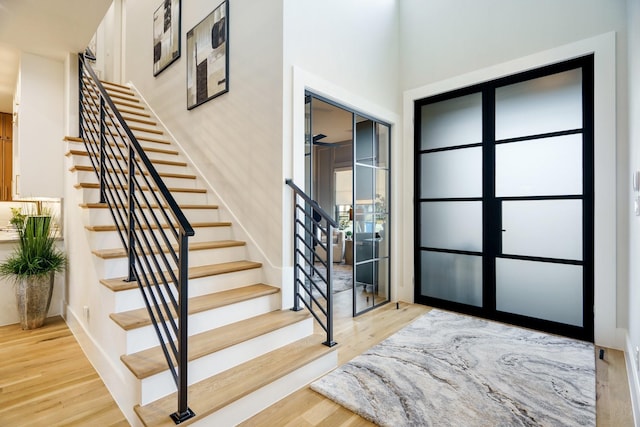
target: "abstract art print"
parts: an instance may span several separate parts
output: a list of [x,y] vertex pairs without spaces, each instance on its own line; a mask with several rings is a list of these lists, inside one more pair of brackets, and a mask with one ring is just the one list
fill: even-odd
[[229,32],[228,21],[228,1],[225,1],[187,33],[187,108],[191,109],[228,91],[228,36]]
[[154,59],[153,66],[153,73],[155,77],[180,57],[180,11],[181,7],[180,0],[164,0],[154,13],[153,18],[153,55]]

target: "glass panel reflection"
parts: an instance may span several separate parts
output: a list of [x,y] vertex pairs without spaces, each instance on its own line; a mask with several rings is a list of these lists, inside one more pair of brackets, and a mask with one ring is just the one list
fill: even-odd
[[375,304],[380,304],[385,302],[390,299],[389,292],[389,259],[380,259],[375,264],[377,283],[374,290],[375,296],[374,294]]
[[355,285],[353,291],[356,312],[359,312],[374,305],[375,279],[375,264],[372,260],[355,266]]
[[422,251],[421,256],[421,291],[422,295],[475,306],[482,307],[482,257],[480,256]]
[[477,143],[482,142],[482,97],[481,92],[427,105],[421,106],[421,150]]
[[568,71],[530,80],[496,89],[495,124],[496,140],[513,138],[565,130],[582,128],[582,69],[575,69]]
[[421,155],[421,198],[482,197],[482,149],[477,147],[430,153]]
[[481,252],[483,232],[482,225],[482,202],[456,202],[421,202],[421,236],[420,245],[424,247]]
[[375,126],[373,121],[357,116],[356,117],[356,128],[355,132],[356,154],[356,162],[366,164],[373,165],[375,158],[374,146],[375,144]]
[[583,271],[582,266],[507,259],[496,259],[496,308],[500,311],[533,317],[581,327],[583,323]]
[[501,144],[496,145],[496,168],[495,172],[496,182],[496,193],[497,197],[520,196],[568,195],[582,195],[582,133],[564,136]]
[[390,131],[389,126],[378,123],[376,123],[377,135],[377,147],[376,166],[383,168],[390,168],[389,157],[389,149]]
[[577,260],[582,260],[582,200],[535,200],[533,201],[503,201],[502,206],[502,253],[512,255],[536,256],[550,258]]

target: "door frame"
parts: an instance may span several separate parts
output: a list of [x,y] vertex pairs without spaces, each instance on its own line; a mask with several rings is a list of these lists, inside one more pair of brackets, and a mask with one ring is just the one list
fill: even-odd
[[[353,202],[355,202],[356,160],[356,147],[355,143],[356,135],[356,118],[359,117],[387,127],[389,131],[388,167],[389,177],[387,192],[387,196],[388,200],[387,205],[387,223],[389,226],[389,235],[393,237],[392,213],[393,215],[393,193],[392,189],[393,175],[392,176],[393,162],[392,144],[393,136],[393,125],[384,120],[363,112],[353,107],[345,105],[317,93],[309,89],[305,89],[304,94],[306,104],[308,99],[311,104],[309,115],[309,122],[311,129],[311,135],[313,131],[313,98],[348,112],[352,115],[352,152],[353,152],[351,165],[352,175],[352,188]],[[377,304],[375,297],[373,305],[357,312],[356,302],[354,293],[356,289],[355,286],[352,287],[352,316],[356,317],[386,304],[392,300],[392,282],[393,254],[391,248],[391,243],[389,247],[387,278],[387,299],[381,303]],[[314,157],[313,142],[313,137],[306,132],[306,122],[305,125],[305,138],[310,138],[310,160],[305,159],[304,166],[306,169],[308,163],[314,169],[316,164]],[[311,189],[305,189],[313,199],[314,177],[312,168],[310,181]],[[355,256],[353,256],[354,262],[352,274],[354,286],[356,271]],[[340,166],[344,170],[344,163]],[[353,250],[355,253],[355,245],[353,245]],[[352,203],[352,207],[355,207],[355,203]]]
[[[519,325],[590,341],[594,340],[594,133],[594,56],[591,54],[454,90],[415,100],[414,105],[414,256],[415,279],[413,297],[416,302]],[[494,93],[497,88],[578,68],[582,70],[582,97],[583,103],[582,150],[583,190],[580,198],[583,202],[583,258],[581,263],[583,276],[583,327],[578,327],[496,310],[496,260],[501,257],[500,244],[501,211],[500,207],[504,200],[495,196],[495,178],[491,179],[495,170],[495,146],[503,141],[495,141]],[[421,295],[421,288],[421,208],[420,196],[421,166],[420,110],[422,106],[475,93],[482,93],[483,135],[483,190],[481,198],[483,205],[483,246],[482,253],[483,276],[482,280],[483,298],[482,308]],[[506,258],[523,259],[527,257],[506,256]]]

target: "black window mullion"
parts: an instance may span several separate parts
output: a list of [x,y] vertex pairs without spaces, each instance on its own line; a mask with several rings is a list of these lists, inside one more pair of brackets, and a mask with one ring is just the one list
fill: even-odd
[[496,256],[499,252],[497,231],[501,224],[500,205],[495,198],[495,88],[488,87],[483,90],[482,98],[483,102],[483,175],[483,205],[482,209],[483,215],[483,310],[490,312],[495,311],[496,303],[495,279],[496,265]]

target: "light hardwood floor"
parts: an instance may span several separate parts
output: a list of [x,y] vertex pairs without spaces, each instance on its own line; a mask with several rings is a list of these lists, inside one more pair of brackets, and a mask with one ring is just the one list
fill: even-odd
[[0,326],[0,412],[0,423],[3,427],[14,426],[44,427],[59,426],[129,426],[98,375],[85,356],[71,332],[62,318],[49,318],[44,328],[24,332],[18,325]]
[[[0,327],[0,426],[124,426],[128,425],[61,318],[53,318],[44,328],[33,331],[23,331],[16,325]],[[350,316],[351,300],[344,291],[336,300],[335,340],[339,343],[339,363],[342,364],[389,336],[419,316],[429,311],[429,307],[400,303],[398,310],[393,302],[356,318]],[[306,387],[273,405],[245,422],[241,426],[278,426],[301,427],[310,426],[353,427],[374,425]],[[597,359],[597,426],[633,427],[630,401],[623,352],[606,349],[604,361]]]

